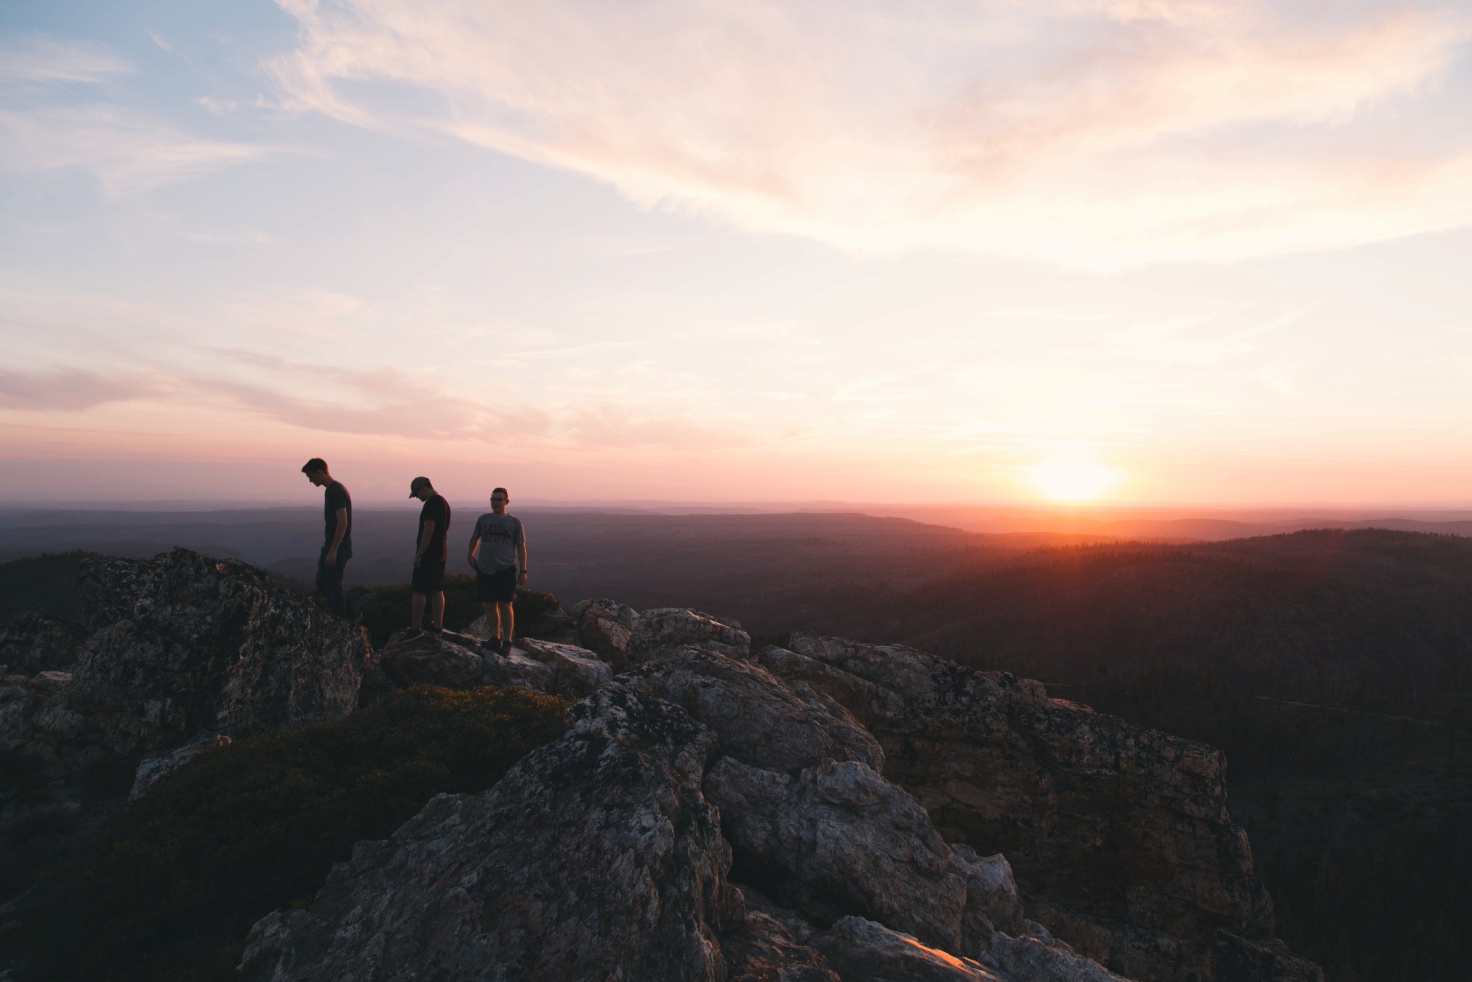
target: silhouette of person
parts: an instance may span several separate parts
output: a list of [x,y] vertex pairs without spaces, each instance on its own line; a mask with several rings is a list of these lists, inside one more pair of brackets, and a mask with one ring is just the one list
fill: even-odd
[[347,605],[343,593],[344,568],[352,553],[351,527],[352,523],[352,507],[350,494],[344,485],[331,477],[326,462],[321,458],[313,457],[301,469],[313,486],[324,487],[324,541],[317,566],[316,587],[326,600],[329,610],[341,617],[349,617]]
[[443,630],[444,594],[442,589],[447,559],[447,535],[451,512],[447,500],[436,492],[429,478],[420,476],[411,481],[410,496],[422,501],[411,582],[411,638],[421,633],[426,605],[429,610],[428,633],[439,634]]

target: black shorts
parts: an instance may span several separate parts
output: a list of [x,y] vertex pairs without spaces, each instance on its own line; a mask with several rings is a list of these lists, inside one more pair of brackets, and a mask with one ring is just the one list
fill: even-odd
[[494,573],[477,572],[476,583],[477,600],[482,603],[508,603],[514,600],[517,576],[516,567],[507,567]]
[[420,564],[413,569],[411,580],[411,592],[421,594],[427,594],[439,592],[442,588],[446,567],[446,561],[433,562],[426,560],[421,560]]

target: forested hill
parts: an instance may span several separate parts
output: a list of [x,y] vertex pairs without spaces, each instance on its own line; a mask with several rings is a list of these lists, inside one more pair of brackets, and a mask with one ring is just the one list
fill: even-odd
[[969,662],[1008,666],[1009,670],[1079,680],[1102,674],[1169,668],[1201,675],[1231,689],[1321,701],[1368,703],[1431,698],[1472,689],[1472,538],[1391,531],[1330,529],[1190,546],[1122,545],[1043,549],[1005,564],[978,565],[902,592],[866,618],[866,634],[897,639]]

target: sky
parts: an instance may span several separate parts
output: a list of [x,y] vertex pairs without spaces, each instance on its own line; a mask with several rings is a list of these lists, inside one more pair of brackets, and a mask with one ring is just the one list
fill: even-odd
[[10,0],[0,21],[0,500],[297,500],[312,492],[298,468],[320,455],[359,498],[398,499],[421,472],[454,498],[479,498],[497,484],[535,500],[1010,502],[1078,498],[1125,504],[1472,506],[1472,9],[1463,2],[1125,0],[497,2],[493,0],[287,0],[227,4]]

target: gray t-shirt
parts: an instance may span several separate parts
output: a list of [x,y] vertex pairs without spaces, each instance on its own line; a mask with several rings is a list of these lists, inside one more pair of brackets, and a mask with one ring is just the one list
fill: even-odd
[[517,565],[516,547],[526,542],[521,521],[512,515],[498,516],[492,512],[478,517],[472,537],[479,539],[475,555],[475,566],[482,573],[490,574]]

